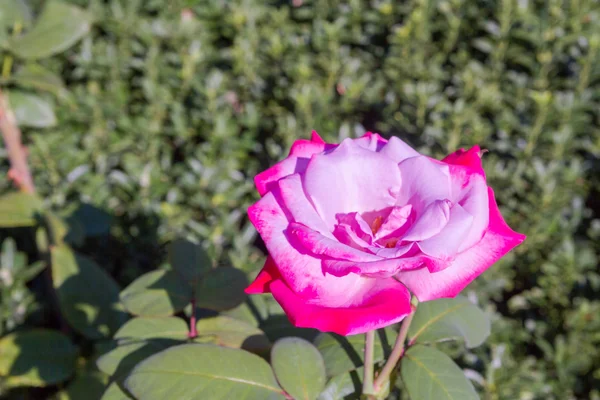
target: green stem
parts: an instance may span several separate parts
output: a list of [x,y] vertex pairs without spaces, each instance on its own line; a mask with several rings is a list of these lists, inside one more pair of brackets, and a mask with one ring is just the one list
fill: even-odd
[[380,390],[383,384],[388,380],[390,375],[398,362],[403,355],[405,350],[405,343],[409,328],[415,312],[416,307],[412,306],[412,312],[403,320],[398,337],[397,338],[393,349],[386,363],[374,383],[374,389],[376,393]]
[[373,378],[374,376],[374,365],[373,358],[374,346],[375,330],[366,332],[365,349],[364,376],[363,379],[363,394],[369,396],[374,394]]

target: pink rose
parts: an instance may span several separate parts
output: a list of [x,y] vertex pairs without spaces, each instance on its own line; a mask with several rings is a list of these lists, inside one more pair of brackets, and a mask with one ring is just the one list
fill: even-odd
[[250,219],[265,242],[270,255],[256,280],[246,289],[247,293],[272,293],[294,325],[335,332],[342,335],[358,334],[401,321],[410,311],[410,291],[421,301],[455,296],[480,274],[526,238],[515,232],[504,222],[482,169],[480,148],[476,146],[467,151],[460,150],[439,161],[420,154],[395,136],[388,140],[370,132],[358,139],[347,139],[338,145],[325,143],[315,131],[312,140],[297,140],[286,159],[256,176],[255,183],[262,198],[248,210]]

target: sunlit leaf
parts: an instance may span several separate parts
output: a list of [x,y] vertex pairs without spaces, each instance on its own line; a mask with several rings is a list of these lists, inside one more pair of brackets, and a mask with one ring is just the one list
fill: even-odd
[[199,336],[205,336],[214,337],[214,343],[229,347],[238,348],[257,353],[264,353],[270,349],[271,343],[261,330],[242,321],[224,316],[213,317],[200,319],[197,323],[197,332]]
[[319,395],[317,399],[320,400],[338,400],[342,399],[347,400],[359,400],[362,392],[362,384],[364,369],[361,367],[349,372],[346,372],[339,375],[335,376],[328,381],[323,391]]
[[77,349],[66,336],[59,332],[45,329],[33,329],[26,331],[10,334],[0,339],[0,377],[4,377],[7,386],[43,386],[56,384],[65,381],[73,374],[77,353]]
[[448,356],[435,348],[419,345],[410,348],[402,358],[400,370],[402,379],[410,398],[414,400],[480,400],[472,385],[463,372]]
[[281,400],[285,398],[269,365],[265,360],[251,353],[240,350],[205,344],[186,344],[168,349],[145,360],[134,369],[126,380],[126,388],[137,398],[147,400],[158,400],[184,398],[189,397],[192,392],[197,399],[250,399]]
[[271,352],[271,362],[277,379],[286,392],[291,395],[294,399],[301,400],[315,400],[325,386],[326,374],[324,362],[322,357],[318,350],[309,342],[303,339],[291,337],[282,339],[275,343]]
[[472,348],[481,345],[489,335],[491,330],[491,323],[488,315],[464,297],[459,297],[452,299],[440,299],[419,304],[411,325],[408,336],[411,342],[422,343],[454,339],[463,339],[468,347]]
[[43,204],[41,200],[36,195],[20,192],[13,192],[0,196],[0,227],[6,228],[17,227],[32,226],[36,224],[36,215],[41,212]]
[[37,128],[43,128],[55,126],[57,121],[54,113],[53,106],[45,99],[36,94],[33,94],[14,90],[7,93],[10,106],[15,115],[18,125]]
[[38,64],[33,63],[29,63],[21,67],[17,71],[12,77],[16,84],[22,87],[32,89],[47,91],[52,93],[57,96],[62,97],[66,96],[66,89],[60,76]]
[[102,396],[99,400],[134,400],[133,397],[129,396],[115,381],[107,387]]
[[40,59],[63,51],[71,46],[89,32],[92,20],[91,16],[85,11],[76,6],[55,0],[47,2],[42,12],[31,30],[20,36],[13,38],[8,41],[8,47],[13,53],[22,58],[29,59]]
[[[362,366],[364,363],[364,355],[365,334],[346,336],[342,336],[330,333],[322,333],[314,341],[315,345],[321,353],[325,362],[328,377],[335,376]],[[389,352],[394,344],[397,334],[391,327],[377,331],[374,346],[374,361],[381,361]]]
[[130,313],[140,316],[170,316],[180,311],[191,301],[192,295],[192,288],[182,280],[178,274],[171,270],[157,270],[145,274],[139,277],[121,292],[120,298],[125,307]]
[[57,293],[61,311],[71,326],[80,333],[89,338],[96,339],[112,335],[127,319],[127,315],[120,309],[119,298],[119,288],[114,279],[89,258],[76,254],[66,245],[51,247],[51,254],[53,283]]

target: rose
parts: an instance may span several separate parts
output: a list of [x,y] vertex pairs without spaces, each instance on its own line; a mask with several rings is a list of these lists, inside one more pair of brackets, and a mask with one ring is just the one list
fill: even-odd
[[487,185],[481,162],[481,152],[478,145],[467,151],[462,149],[439,161],[420,154],[396,137],[386,140],[370,132],[358,139],[346,139],[339,145],[327,144],[313,131],[312,140],[297,140],[286,159],[256,176],[255,183],[262,198],[248,209],[250,219],[265,242],[269,255],[264,267],[255,280],[246,290],[248,294],[271,292],[295,326],[310,327],[345,335],[361,333],[398,322],[410,313],[410,291],[421,301],[455,296],[479,275],[526,237],[510,229],[501,216],[492,191]]

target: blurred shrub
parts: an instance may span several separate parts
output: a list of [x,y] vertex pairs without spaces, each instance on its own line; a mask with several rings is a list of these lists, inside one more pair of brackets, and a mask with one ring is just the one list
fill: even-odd
[[[485,168],[508,223],[529,239],[467,290],[495,315],[492,336],[483,350],[457,353],[487,399],[600,399],[600,335],[600,276],[598,272],[600,189],[600,4],[591,0],[573,2],[426,0],[408,2],[348,0],[239,1],[201,0],[70,0],[96,18],[91,33],[65,54],[37,62],[44,68],[60,76],[69,95],[56,98],[54,110],[59,124],[40,130],[24,130],[38,193],[78,231],[93,232],[98,225],[107,227],[70,243],[91,257],[123,286],[165,261],[164,245],[178,235],[202,240],[211,258],[250,272],[264,259],[244,210],[256,198],[251,177],[284,156],[293,141],[315,129],[332,142],[370,130],[397,136],[435,157],[477,143],[490,151],[484,158]],[[31,249],[31,237],[11,230],[20,248]],[[1,153],[3,174],[7,169],[6,153]],[[97,210],[91,213],[74,211],[82,207]],[[31,1],[36,12],[42,1]]]

